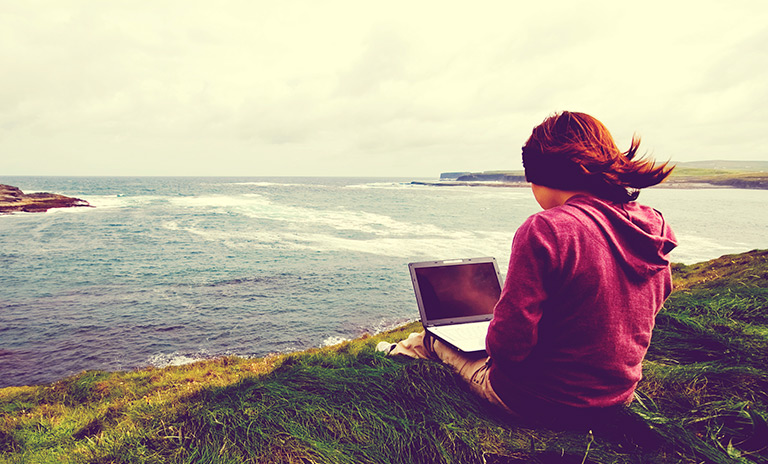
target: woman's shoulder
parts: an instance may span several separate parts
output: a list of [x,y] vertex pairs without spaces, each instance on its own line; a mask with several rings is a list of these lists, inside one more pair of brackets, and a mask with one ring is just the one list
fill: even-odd
[[584,228],[585,223],[583,213],[576,209],[563,205],[536,213],[528,217],[526,221],[521,225],[518,233],[522,233],[535,236],[556,238],[564,234],[572,234],[577,231]]

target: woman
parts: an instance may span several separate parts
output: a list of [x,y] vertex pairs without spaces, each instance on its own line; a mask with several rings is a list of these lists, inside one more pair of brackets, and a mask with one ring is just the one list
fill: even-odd
[[659,212],[635,202],[640,189],[661,183],[674,168],[636,157],[640,139],[633,137],[629,151],[621,153],[604,124],[584,113],[564,112],[549,117],[536,127],[522,149],[524,169],[536,200],[544,210],[529,217],[515,233],[506,280],[485,340],[487,353],[465,354],[421,332],[393,346],[390,353],[439,360],[452,366],[471,386],[476,393],[509,412],[524,417],[562,423],[577,420],[630,402],[642,372],[641,363],[649,346],[654,319],[672,289],[668,255],[677,244],[674,235]]

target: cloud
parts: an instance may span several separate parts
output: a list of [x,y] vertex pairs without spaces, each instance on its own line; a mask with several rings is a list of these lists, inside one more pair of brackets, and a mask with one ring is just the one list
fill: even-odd
[[655,155],[683,160],[699,157],[765,159],[766,89],[765,44],[768,9],[760,2],[721,3],[707,0],[692,6],[651,1],[638,5],[592,1],[525,5],[499,1],[481,1],[474,3],[394,1],[380,4],[346,1],[225,2],[215,8],[206,3],[167,1],[138,4],[67,0],[60,2],[27,2],[0,6],[0,60],[8,66],[0,76],[0,151],[15,159],[3,165],[8,174],[58,174],[241,174],[245,168],[260,174],[355,175],[436,175],[441,171],[519,168],[519,147],[536,124],[553,111],[567,109],[589,112],[604,121],[623,146],[637,130]]

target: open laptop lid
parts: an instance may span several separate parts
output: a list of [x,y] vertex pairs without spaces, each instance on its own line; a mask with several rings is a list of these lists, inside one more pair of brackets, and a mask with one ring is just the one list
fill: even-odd
[[424,327],[491,320],[494,307],[501,293],[502,280],[495,257],[474,258],[410,263],[409,268],[422,322]]

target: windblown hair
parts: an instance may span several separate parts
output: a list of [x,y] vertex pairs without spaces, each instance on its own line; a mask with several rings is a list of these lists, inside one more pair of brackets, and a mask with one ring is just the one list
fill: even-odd
[[562,190],[585,190],[595,195],[615,202],[624,203],[636,200],[640,189],[659,184],[667,178],[675,167],[666,162],[658,164],[648,157],[643,156],[637,157],[640,138],[633,134],[629,150],[623,153],[618,149],[608,129],[599,121],[593,117],[583,113],[565,111],[550,116],[535,128],[523,147],[523,161],[526,178],[529,182]]

